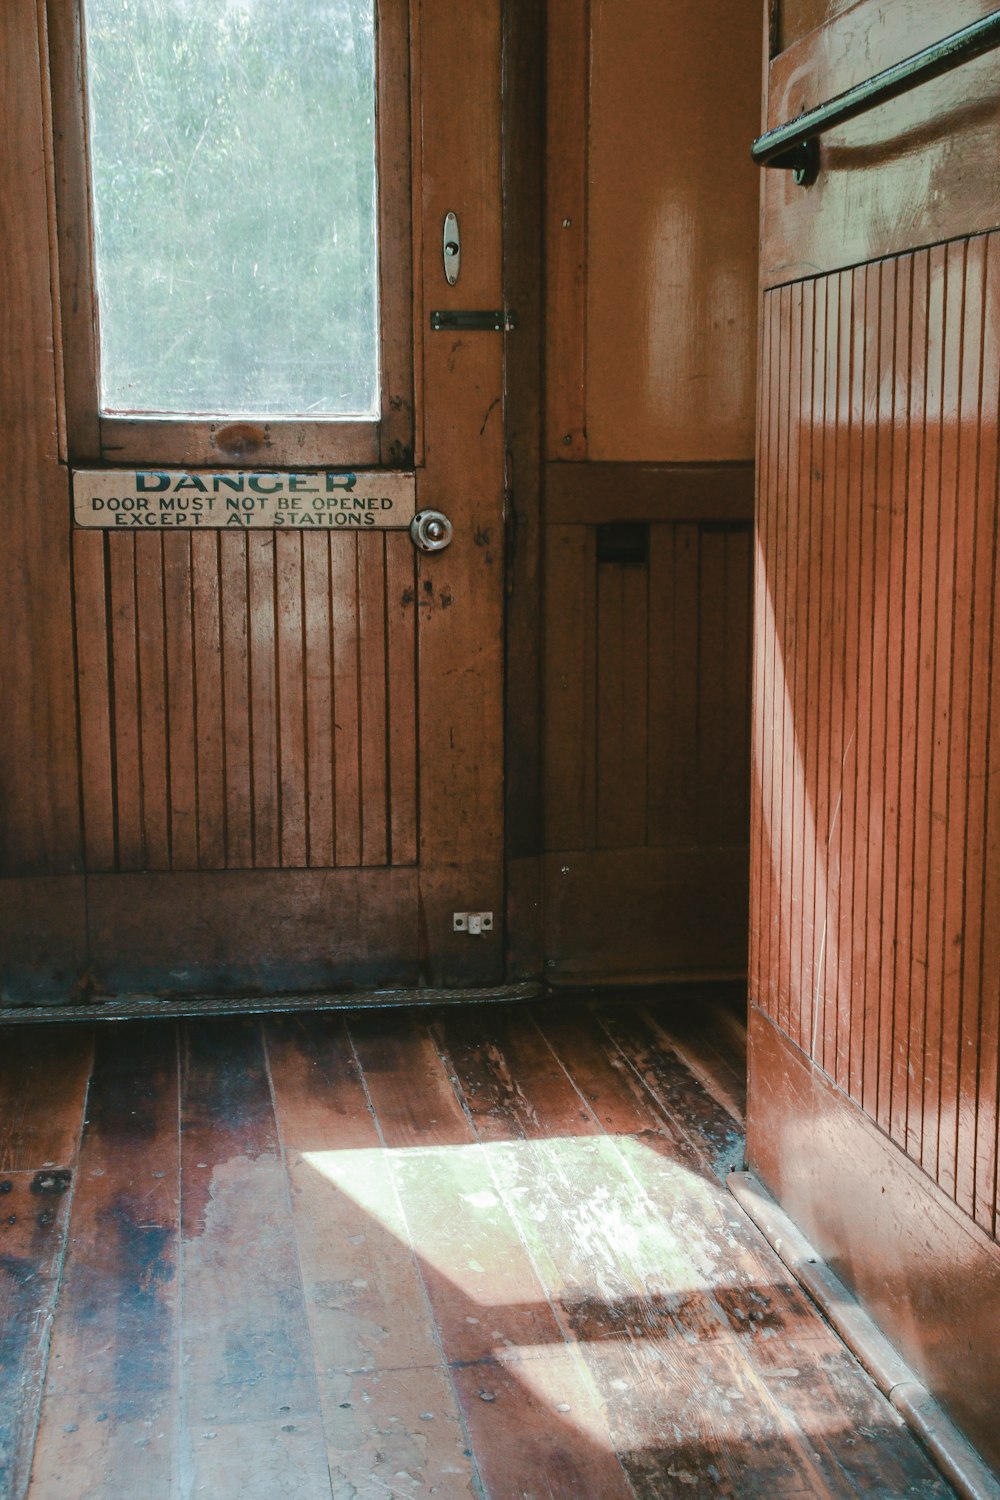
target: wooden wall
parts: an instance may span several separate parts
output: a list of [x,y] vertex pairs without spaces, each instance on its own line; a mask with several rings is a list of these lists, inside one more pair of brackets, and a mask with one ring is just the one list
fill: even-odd
[[[406,533],[363,537],[85,535],[72,530],[65,370],[79,364],[80,286],[57,274],[56,210],[66,118],[54,120],[49,78],[72,66],[71,2],[16,0],[0,8],[0,117],[6,145],[0,187],[5,230],[0,239],[0,403],[8,445],[0,587],[0,685],[5,755],[0,787],[0,1005],[87,999],[97,994],[166,994],[404,985],[495,986],[503,977],[502,922],[474,939],[454,929],[454,911],[503,909],[503,339],[423,337],[430,308],[502,305],[501,5],[388,5],[382,43],[412,44],[413,76],[396,69],[401,119],[382,172],[412,209],[388,229],[387,274],[407,315],[389,322],[388,342],[414,341],[418,508],[445,510],[456,528],[447,552],[417,557]],[[441,265],[441,223],[455,210],[472,245],[458,289],[448,288]],[[84,226],[71,191],[61,254],[73,266]],[[409,424],[409,393],[394,402],[385,441],[399,463],[397,423]],[[413,236],[414,278],[400,247]]]
[[416,770],[415,553],[405,531],[370,536],[203,533],[130,537],[79,531],[73,536],[77,657],[79,662],[85,851],[89,872],[309,868],[413,864],[417,856],[413,811]]
[[[751,892],[751,1049],[748,1148],[752,1164],[876,1316],[944,1404],[994,1463],[1000,1463],[993,1408],[1000,1378],[998,1204],[1000,978],[1000,581],[997,574],[1000,371],[1000,196],[990,169],[998,141],[995,58],[982,60],[837,133],[824,143],[816,187],[797,190],[786,174],[767,173],[763,222],[759,492],[756,551]],[[803,87],[830,94],[992,8],[973,0],[895,6],[862,0],[848,11],[832,3],[771,62],[768,124],[799,112]]]
[[1000,612],[996,610],[997,430],[1000,360],[1000,234],[961,240],[771,291],[765,298],[758,573],[755,858],[753,897],[753,995],[763,1011],[920,1165],[944,1192],[991,1234],[996,1233],[1000,942]]
[[716,0],[663,7],[652,0],[558,0],[549,7],[546,229],[545,588],[544,764],[546,964],[550,981],[744,972],[746,949],[750,527],[753,489],[754,342],[758,181],[747,154],[758,121],[760,18]]

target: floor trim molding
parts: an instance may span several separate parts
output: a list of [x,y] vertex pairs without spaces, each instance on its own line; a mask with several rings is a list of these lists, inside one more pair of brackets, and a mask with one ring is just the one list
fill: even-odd
[[75,1005],[0,1006],[0,1028],[39,1023],[84,1023],[222,1016],[248,1016],[411,1006],[435,1006],[487,1002],[515,1002],[540,998],[544,987],[537,983],[451,989],[420,988],[284,994],[269,996],[194,996],[166,999],[148,996],[119,996],[100,1002]]
[[732,1172],[727,1180],[729,1191],[809,1297],[813,1301],[927,1450],[945,1477],[964,1500],[1000,1500],[1000,1482],[870,1317],[783,1210],[751,1172]]

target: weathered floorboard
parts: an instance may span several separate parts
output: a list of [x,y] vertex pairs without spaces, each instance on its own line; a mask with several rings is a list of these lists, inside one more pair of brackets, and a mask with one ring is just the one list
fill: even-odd
[[[130,1026],[98,1031],[91,1074],[89,1032],[22,1032],[0,1067],[8,1114],[2,1148],[19,1167],[0,1176],[0,1500],[238,1500],[365,1500],[428,1495],[444,1500],[648,1500],[691,1495],[945,1500],[949,1492],[906,1431],[725,1191],[719,1176],[742,1149],[738,1115],[742,1025],[726,994],[691,992],[678,1004],[650,995],[505,1006]],[[90,1073],[87,1121],[76,1145]]]

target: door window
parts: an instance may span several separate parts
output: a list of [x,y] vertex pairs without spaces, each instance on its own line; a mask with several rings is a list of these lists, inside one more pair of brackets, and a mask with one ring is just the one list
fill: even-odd
[[[374,0],[108,0],[82,0],[72,19],[79,61],[56,58],[56,108],[71,114],[58,79],[82,78],[83,96],[67,121],[57,174],[69,199],[75,166],[87,185],[87,234],[78,233],[72,201],[61,206],[63,282],[75,324],[67,356],[72,458],[217,464],[233,424],[270,465],[406,460],[399,413],[409,413],[409,323],[405,147],[407,113],[405,44],[390,57],[400,18],[386,25]],[[390,452],[381,428],[385,411],[396,414]],[[63,28],[56,28],[55,50],[64,48]]]

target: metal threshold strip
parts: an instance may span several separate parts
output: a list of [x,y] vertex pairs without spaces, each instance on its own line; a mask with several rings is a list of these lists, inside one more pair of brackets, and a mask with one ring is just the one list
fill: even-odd
[[743,1171],[730,1173],[726,1183],[738,1204],[755,1224],[797,1282],[817,1306],[909,1428],[928,1451],[941,1472],[963,1500],[1000,1500],[1000,1482],[864,1309],[752,1172]]
[[766,132],[752,143],[751,156],[756,165],[791,170],[797,183],[806,187],[816,179],[819,163],[819,137],[829,129],[869,111],[1000,46],[1000,10],[997,10],[867,79],[818,106]]
[[142,996],[111,997],[103,1001],[64,1005],[0,1006],[0,1027],[54,1023],[86,1023],[230,1016],[254,1016],[412,1006],[435,1006],[495,1002],[513,1002],[533,1000],[543,995],[543,986],[537,983],[516,984],[458,989],[425,988],[295,993],[266,996],[249,995],[170,997]]

